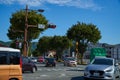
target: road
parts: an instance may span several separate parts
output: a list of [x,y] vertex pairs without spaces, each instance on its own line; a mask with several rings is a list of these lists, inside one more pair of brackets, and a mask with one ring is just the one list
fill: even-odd
[[79,65],[76,67],[67,67],[62,65],[64,64],[60,63],[59,64],[58,62],[56,67],[47,67],[43,66],[46,64],[37,64],[38,68],[38,71],[34,73],[27,72],[23,73],[23,80],[83,80],[83,71],[85,67],[84,65]]

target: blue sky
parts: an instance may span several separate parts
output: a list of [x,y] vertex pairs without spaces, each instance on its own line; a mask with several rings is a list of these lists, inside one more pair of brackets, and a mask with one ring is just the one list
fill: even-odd
[[[0,0],[0,40],[5,41],[10,41],[7,36],[6,34],[7,34],[10,24],[9,20],[12,14],[13,13],[21,9],[25,9],[26,4],[28,5],[29,9],[37,10],[38,9],[42,9],[46,10],[42,13],[49,21],[49,23],[52,23],[57,25],[58,26],[54,29],[49,29],[40,34],[40,38],[42,36],[47,36],[62,35],[66,35],[67,30],[72,26],[72,25],[77,23],[77,21],[87,23],[91,23],[97,26],[101,32],[102,38],[98,41],[101,43],[116,44],[120,44],[120,0]],[[37,39],[33,41],[37,41],[39,39]]]

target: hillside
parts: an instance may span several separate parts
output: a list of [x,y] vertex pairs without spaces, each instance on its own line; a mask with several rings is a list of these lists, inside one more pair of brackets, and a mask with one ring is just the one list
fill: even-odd
[[6,46],[8,46],[9,47],[11,43],[10,41],[8,42],[6,42],[0,41],[0,44]]
[[[11,43],[11,41],[5,42],[4,41],[0,41],[0,43],[1,45],[9,47]],[[32,51],[36,49],[37,45],[37,42],[32,42],[32,49],[31,47]]]

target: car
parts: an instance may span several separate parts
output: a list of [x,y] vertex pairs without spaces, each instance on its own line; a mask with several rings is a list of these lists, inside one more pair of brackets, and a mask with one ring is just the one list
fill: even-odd
[[37,67],[36,64],[27,57],[22,57],[22,70],[23,74],[25,71],[29,71],[33,73],[37,71]]
[[63,64],[64,62],[64,66],[75,66],[76,68],[77,64],[77,60],[73,57],[67,57],[65,58]]
[[22,76],[22,65],[21,54],[20,56],[21,53],[19,49],[16,49],[8,47],[0,47],[0,80],[22,80],[23,79]]
[[44,63],[45,62],[45,58],[43,56],[39,56],[37,61],[40,63]]
[[56,64],[56,59],[54,58],[45,58],[45,65],[46,67],[50,66],[54,66],[55,68]]
[[119,78],[119,80],[120,80],[120,72],[119,66],[115,59],[111,58],[106,58],[108,57],[104,58],[106,57],[95,57],[91,62],[91,63],[87,65],[84,71],[84,80],[92,79],[99,80],[99,79],[102,80],[116,80],[116,78]]
[[30,60],[35,63],[37,63],[38,58],[36,57],[30,57]]

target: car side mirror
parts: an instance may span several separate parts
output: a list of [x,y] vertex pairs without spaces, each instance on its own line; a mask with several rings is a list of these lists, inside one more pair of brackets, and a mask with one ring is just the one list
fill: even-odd
[[115,66],[118,66],[120,64],[116,63]]

